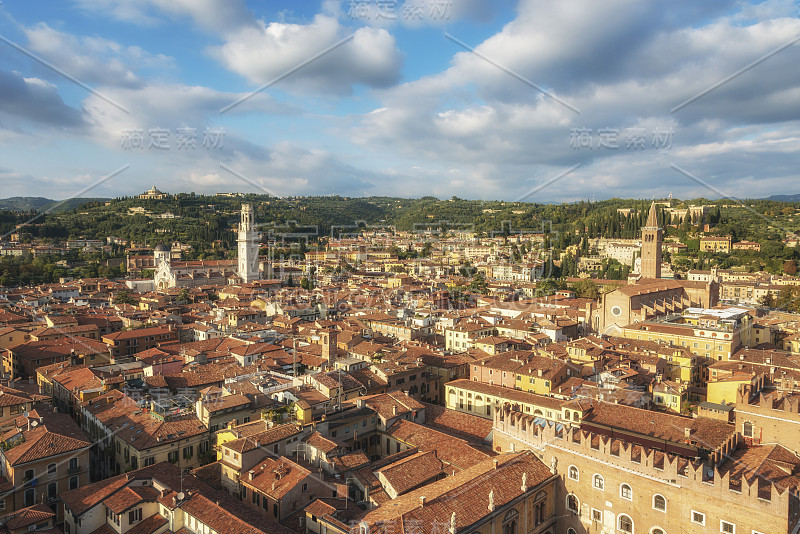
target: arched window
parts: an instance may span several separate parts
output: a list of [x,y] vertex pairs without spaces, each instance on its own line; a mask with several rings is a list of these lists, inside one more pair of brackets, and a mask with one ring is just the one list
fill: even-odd
[[752,438],[753,436],[753,426],[752,422],[746,421],[743,425],[743,433],[744,437]]
[[653,527],[650,534],[666,534],[664,530],[658,527]]
[[578,481],[579,479],[579,471],[577,467],[573,465],[570,465],[568,469],[568,478],[571,480]]
[[661,511],[666,513],[666,500],[663,496],[659,494],[655,494],[653,497],[653,509]]
[[534,501],[534,525],[538,525],[542,524],[547,516],[546,511],[547,498],[547,494],[545,491],[541,491],[536,494]]
[[566,504],[567,509],[575,513],[579,513],[580,507],[579,502],[577,498],[574,494],[567,495]]
[[632,489],[630,485],[623,483],[620,487],[620,497],[627,500],[632,500]]
[[519,514],[516,509],[511,509],[505,516],[503,520],[503,524],[502,529],[503,534],[517,534],[517,530],[518,518]]
[[577,533],[574,528],[570,528],[567,530],[567,534],[577,534]]
[[595,474],[593,477],[593,487],[597,489],[602,490],[604,489],[604,481],[603,477],[599,474]]
[[620,514],[618,520],[618,530],[625,533],[633,533],[633,523],[630,517],[624,514]]

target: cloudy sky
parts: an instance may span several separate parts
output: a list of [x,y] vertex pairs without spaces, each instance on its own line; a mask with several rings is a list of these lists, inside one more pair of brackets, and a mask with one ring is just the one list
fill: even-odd
[[563,201],[616,197],[756,197],[800,192],[800,13],[797,0],[755,2],[678,0],[651,3],[640,0],[353,0],[314,2],[250,0],[67,0],[52,2],[1,0],[0,9],[0,196],[116,196],[136,194],[155,184],[166,192],[266,192],[277,195],[426,196],[539,201]]

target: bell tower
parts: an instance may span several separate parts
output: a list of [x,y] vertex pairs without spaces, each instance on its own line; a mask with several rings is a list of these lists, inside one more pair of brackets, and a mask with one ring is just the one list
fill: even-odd
[[650,208],[646,223],[642,230],[641,266],[640,273],[642,278],[653,279],[660,279],[661,275],[662,249],[662,244],[663,230],[658,226],[657,213],[654,201]]
[[238,274],[243,283],[248,283],[260,279],[258,261],[258,255],[260,238],[260,234],[256,231],[254,219],[254,212],[252,204],[246,203],[241,206],[241,216],[238,235]]

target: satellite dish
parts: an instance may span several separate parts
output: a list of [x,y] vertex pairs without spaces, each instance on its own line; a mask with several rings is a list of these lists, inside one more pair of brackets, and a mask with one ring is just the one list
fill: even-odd
[[28,413],[30,412],[26,411],[22,413],[23,417],[28,418],[30,414]]
[[177,495],[177,499],[180,501],[184,500],[185,497],[185,493],[183,492],[179,492]]

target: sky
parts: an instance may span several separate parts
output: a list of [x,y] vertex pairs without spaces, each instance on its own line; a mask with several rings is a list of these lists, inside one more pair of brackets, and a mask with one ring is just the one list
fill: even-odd
[[735,1],[549,0],[363,0],[290,1],[252,0],[0,0],[0,196],[113,197],[139,194],[153,185],[170,193],[258,192],[281,196],[308,195],[435,197],[538,202],[562,202],[611,198],[755,198],[800,192],[800,7],[798,0]]

